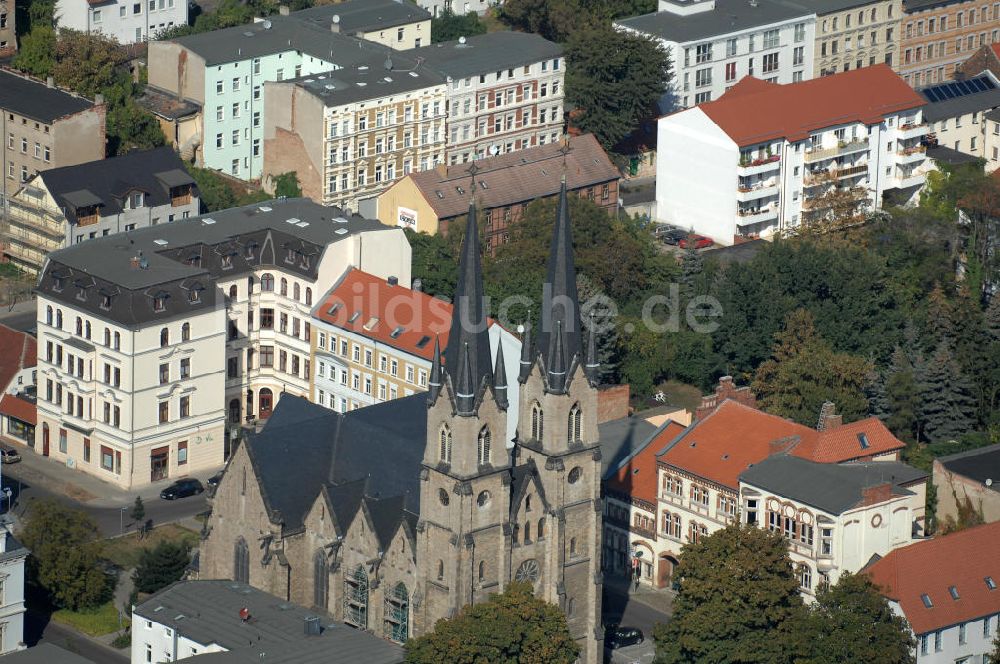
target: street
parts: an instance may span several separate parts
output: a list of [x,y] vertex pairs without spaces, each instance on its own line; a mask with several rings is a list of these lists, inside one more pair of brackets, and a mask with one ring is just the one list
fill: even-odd
[[30,611],[25,615],[24,641],[30,648],[40,643],[49,643],[79,655],[97,664],[125,664],[129,662],[128,651],[116,652],[108,647],[98,643],[64,626],[51,622],[47,616]]
[[642,644],[605,652],[606,661],[615,664],[650,664],[655,656],[655,648],[652,635],[654,625],[668,621],[669,614],[637,600],[622,592],[618,586],[605,585],[605,590],[602,609],[604,625],[616,624],[640,629],[646,638]]

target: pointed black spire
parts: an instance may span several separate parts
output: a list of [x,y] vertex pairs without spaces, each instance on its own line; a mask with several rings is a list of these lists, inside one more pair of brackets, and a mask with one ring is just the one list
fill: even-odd
[[546,366],[548,391],[556,393],[563,393],[566,383],[566,363],[563,348],[563,342],[564,336],[561,322],[557,321],[555,334],[552,335],[553,343],[553,348]]
[[533,362],[533,352],[531,334],[531,324],[529,319],[524,325],[524,330],[522,338],[522,344],[520,360],[519,378],[519,382],[523,383],[527,378],[530,372],[531,366]]
[[587,350],[584,370],[591,385],[597,385],[599,380],[599,369],[600,365],[597,357],[596,344],[596,326],[595,313],[591,310],[590,317],[590,326],[588,336]]
[[502,409],[506,410],[509,404],[507,393],[508,393],[502,339],[499,339],[495,365],[494,370],[494,391],[497,404]]
[[561,328],[560,341],[565,359],[582,358],[580,319],[580,307],[577,291],[571,227],[567,196],[565,175],[561,187],[557,214],[550,250],[546,281],[543,286],[542,328],[539,337],[539,348],[547,368],[552,366],[552,356],[555,350],[555,336],[552,331]]
[[428,403],[433,404],[437,399],[442,385],[441,366],[441,354],[438,336],[435,336],[435,344],[430,375],[428,383]]
[[445,369],[456,389],[461,392],[465,387],[459,388],[461,372],[467,370],[469,391],[474,394],[484,383],[492,384],[492,370],[480,257],[478,231],[475,206],[470,203],[460,262],[458,280],[454,301],[451,326],[445,356]]
[[458,414],[470,414],[475,410],[476,392],[476,385],[473,381],[473,377],[470,360],[470,353],[469,346],[467,343],[463,345],[461,352],[461,360],[457,380],[454,384],[455,386],[455,395],[457,410]]

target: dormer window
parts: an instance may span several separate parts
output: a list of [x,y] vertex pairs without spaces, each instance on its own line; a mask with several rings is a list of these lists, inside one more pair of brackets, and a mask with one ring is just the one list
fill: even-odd
[[222,269],[227,270],[233,268],[232,260],[232,256],[228,254],[221,256],[221,265]]
[[287,251],[285,262],[289,263],[294,263],[296,251],[290,247]]
[[160,293],[153,297],[153,308],[155,312],[161,312],[165,311],[166,307],[166,303],[168,295],[164,293]]
[[144,198],[144,194],[141,192],[132,192],[129,197],[129,207],[132,209],[138,209],[143,207]]
[[53,275],[53,291],[57,292],[61,292],[65,285],[66,280],[65,276],[59,275]]
[[200,294],[203,288],[200,284],[195,284],[189,289],[188,294],[188,299],[189,303],[194,304],[201,302]]
[[201,255],[198,253],[192,253],[188,257],[184,262],[189,266],[196,267],[200,267],[201,263]]
[[257,242],[249,242],[246,247],[246,257],[249,259],[253,259],[258,246]]

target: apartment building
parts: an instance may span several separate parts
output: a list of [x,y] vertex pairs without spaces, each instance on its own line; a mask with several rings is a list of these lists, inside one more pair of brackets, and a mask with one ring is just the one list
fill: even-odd
[[35,274],[40,271],[49,252],[90,239],[185,218],[200,213],[200,199],[196,185],[176,153],[168,146],[148,151],[133,152],[123,156],[43,171],[29,179],[8,201],[7,257],[24,271]]
[[785,454],[777,454],[754,464],[739,475],[739,508],[743,522],[784,534],[788,541],[789,553],[803,593],[809,599],[821,585],[836,583],[842,574],[858,572],[875,556],[884,556],[894,549],[910,544],[922,530],[925,514],[927,473],[897,461],[854,462],[841,464],[821,463]]
[[988,165],[997,163],[990,147],[997,147],[987,116],[1000,106],[1000,84],[991,72],[985,70],[980,76],[940,84],[917,90],[928,102],[921,112],[930,132],[925,140],[928,145],[947,147],[971,156],[986,160]]
[[903,13],[902,0],[826,0],[812,5],[817,13],[816,24],[815,67],[813,76],[817,77],[883,63],[895,68],[899,65],[900,26]]
[[1000,600],[997,589],[1000,578],[1000,558],[996,555],[1000,542],[1000,523],[989,523],[902,547],[873,562],[865,571],[887,599],[892,610],[905,618],[916,640],[915,659],[918,664],[980,664],[989,662],[1000,621]]
[[528,205],[533,201],[558,195],[564,175],[569,193],[591,200],[611,214],[618,211],[620,173],[592,134],[579,136],[477,161],[474,175],[466,165],[445,165],[410,175],[396,183],[378,197],[378,216],[383,223],[422,232],[446,234],[453,223],[460,222],[468,212],[469,200],[473,197],[485,218],[484,243],[488,253],[510,240],[510,229],[522,216]]
[[0,324],[0,346],[4,351],[0,356],[0,418],[0,437],[4,437],[23,443],[33,441],[36,418],[35,399],[36,358],[37,346],[35,337]]
[[537,35],[518,32],[494,32],[426,46],[406,53],[443,75],[447,82],[448,137],[446,158],[450,165],[557,141],[563,132],[565,60],[562,47]]
[[155,39],[157,33],[177,25],[188,25],[188,0],[106,0],[102,2],[94,2],[87,0],[57,0],[55,4],[55,14],[58,18],[58,27],[89,33],[100,33],[123,44],[137,43]]
[[666,428],[655,436],[652,444],[660,450],[657,455],[658,473],[657,508],[656,573],[659,584],[668,584],[685,543],[695,542],[732,522],[741,508],[740,475],[773,455],[784,454],[823,464],[856,461],[896,461],[904,444],[893,436],[876,417],[848,424],[843,423],[831,404],[824,406],[817,429],[813,429],[758,410],[748,388],[735,388],[731,378],[724,377],[714,394],[704,398],[694,423],[678,436]]
[[[401,286],[395,276],[383,279],[356,269],[348,269],[313,311],[313,322],[316,333],[312,353],[313,381],[311,401],[341,412],[427,391],[436,345],[440,349],[447,347],[453,308],[451,304],[423,292]],[[495,365],[499,346],[503,346],[503,354],[507,359],[520,357],[521,341],[493,320],[487,320],[492,360]],[[518,367],[514,359],[503,362],[507,374],[508,400],[518,394]],[[508,440],[512,439],[516,428],[518,407],[512,400],[507,410]]]
[[745,76],[755,76],[770,82],[785,84],[810,79],[814,70],[814,48],[816,40],[816,9],[784,0],[659,0],[659,12],[616,21],[614,26],[658,40],[670,52],[672,75],[671,89],[662,104],[668,110],[686,108],[720,98],[724,92]]
[[915,87],[943,82],[952,78],[964,60],[970,57],[981,47],[1000,41],[1000,5],[969,0],[904,0],[904,16],[902,21],[901,62],[897,70],[907,83]]
[[26,610],[25,597],[25,563],[30,551],[14,537],[9,522],[0,523],[0,576],[3,592],[0,596],[0,654],[7,654],[25,649],[24,628],[24,615]]
[[[148,81],[154,94],[144,98],[144,103],[166,120],[185,126],[178,140],[180,152],[193,155],[197,165],[218,170],[244,180],[258,180],[263,172],[263,147],[265,122],[264,83],[302,77],[367,63],[374,56],[386,60],[386,47],[345,34],[333,19],[325,28],[314,13],[301,18],[297,12],[245,25],[184,37],[171,41],[150,43]],[[194,106],[200,110],[193,114],[187,108],[163,109],[163,95]],[[425,19],[416,17],[412,30],[425,23]],[[405,11],[417,11],[387,0],[388,5],[397,5]],[[355,21],[355,31],[365,32],[361,24]]]
[[381,53],[358,64],[328,72],[265,85],[264,162],[262,174],[266,182],[285,172],[296,171],[304,194],[325,204],[358,210],[361,201],[374,198],[398,178],[443,163],[445,149],[447,104],[444,77],[422,64],[399,55]]
[[7,197],[14,193],[33,175],[43,170],[103,159],[105,154],[105,107],[99,98],[97,103],[54,87],[51,80],[44,82],[4,69],[0,69],[0,133],[3,137],[0,151],[3,167],[0,189],[0,207],[4,207]]
[[16,19],[15,4],[13,0],[0,0],[0,57],[11,57],[17,52],[16,28]]
[[267,418],[282,393],[309,394],[310,312],[312,295],[352,264],[383,275],[390,269],[408,284],[409,248],[402,233],[358,217],[349,218],[304,199],[288,199],[228,210],[83,242],[51,254],[38,281],[38,426],[34,444],[35,452],[128,489],[217,467],[224,461],[230,436],[244,422]]
[[333,30],[397,50],[416,48],[431,42],[431,14],[425,9],[408,2],[398,2],[394,0],[347,0],[339,3],[320,5],[292,13],[296,19],[313,24],[323,29]]
[[927,102],[884,64],[788,85],[778,85],[747,77],[719,100],[660,118],[658,127],[657,214],[660,220],[691,228],[727,246],[737,237],[763,237],[792,232],[800,225],[830,218],[831,192],[848,190],[858,196],[853,214],[862,215],[867,208],[879,208],[887,191],[903,203],[914,199],[924,183],[927,169],[922,139],[928,132],[920,110]]

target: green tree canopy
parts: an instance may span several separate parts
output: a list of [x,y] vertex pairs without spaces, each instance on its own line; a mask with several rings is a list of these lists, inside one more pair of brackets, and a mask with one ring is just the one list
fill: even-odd
[[190,548],[186,542],[163,540],[151,549],[145,548],[141,553],[139,563],[133,573],[133,580],[137,591],[144,593],[153,593],[181,579],[187,567],[190,563]]
[[493,595],[489,601],[464,607],[455,618],[438,620],[433,631],[405,643],[407,664],[438,664],[445,662],[456,664],[569,664],[575,661],[580,650],[570,636],[563,611],[557,606],[547,603],[534,595],[530,584],[516,582],[510,584],[502,594]]
[[54,28],[50,25],[41,24],[19,39],[18,51],[12,62],[13,66],[22,71],[38,77],[46,77],[51,75],[55,66],[56,36]]
[[868,664],[909,664],[915,661],[913,654],[915,643],[905,620],[893,612],[884,598],[865,575],[845,573],[833,586],[820,585],[815,602],[810,606],[807,620],[799,636],[803,638],[803,649],[810,654],[803,660],[809,664],[841,664],[847,662],[864,662]]
[[276,197],[295,198],[303,197],[297,174],[294,170],[274,177],[274,194]]
[[449,9],[445,9],[440,15],[432,19],[431,26],[431,42],[436,43],[456,40],[462,37],[468,37],[487,33],[487,26],[480,19],[477,13],[471,11],[463,15],[454,13]]
[[98,527],[85,512],[70,508],[53,499],[34,501],[27,516],[27,521],[18,536],[33,554],[28,558],[28,577],[30,582],[45,592],[55,606],[74,610],[97,606],[108,599],[114,587],[113,581],[102,568]]
[[577,29],[570,37],[566,47],[567,71],[565,81],[567,106],[579,109],[570,119],[581,131],[593,133],[607,150],[611,150],[645,120],[657,114],[657,102],[667,90],[671,80],[669,55],[659,42],[651,38],[613,29],[608,23]]
[[695,662],[702,664],[791,664],[795,653],[794,630],[800,628],[805,613],[798,585],[787,551],[787,542],[781,535],[752,526],[733,524],[695,543],[685,545],[675,576],[680,580],[671,621],[655,630],[657,664],[677,664]]

